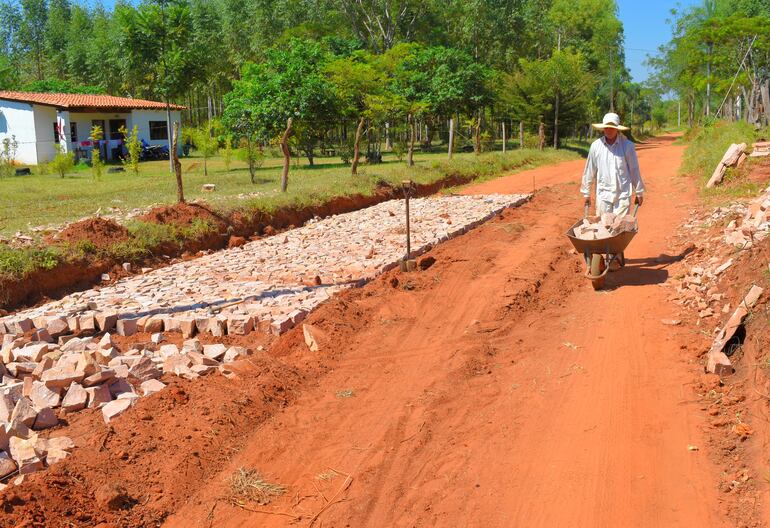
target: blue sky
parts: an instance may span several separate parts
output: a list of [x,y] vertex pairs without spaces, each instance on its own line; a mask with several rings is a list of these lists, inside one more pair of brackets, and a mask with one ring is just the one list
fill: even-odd
[[701,4],[703,0],[681,0],[677,1],[655,0],[618,0],[619,10],[619,17],[624,26],[626,63],[634,81],[639,82],[646,80],[650,72],[643,64],[647,56],[653,54],[659,46],[669,41],[671,36],[671,26],[667,21],[672,18],[670,12],[672,8],[680,9],[684,7]]

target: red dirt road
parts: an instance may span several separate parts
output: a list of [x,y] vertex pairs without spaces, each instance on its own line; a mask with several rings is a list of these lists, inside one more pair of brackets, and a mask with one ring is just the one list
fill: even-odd
[[[255,428],[243,431],[245,444],[214,477],[198,484],[199,488],[165,525],[171,527],[321,526],[326,527],[681,527],[726,525],[717,487],[718,471],[710,459],[692,386],[698,371],[687,330],[661,325],[661,318],[673,317],[673,307],[665,302],[667,269],[653,259],[667,252],[667,238],[695,198],[687,181],[676,176],[683,148],[672,144],[672,138],[659,138],[638,152],[649,195],[640,213],[640,232],[627,252],[628,267],[608,278],[609,291],[596,293],[581,276],[582,264],[562,234],[580,213],[577,183],[583,164],[571,162],[487,182],[465,192],[515,192],[531,190],[533,173],[539,190],[532,202],[432,251],[438,262],[426,271],[407,275],[390,273],[361,290],[343,296],[347,320],[333,319],[338,312],[324,306],[309,321],[330,333],[319,353],[322,366],[294,401]],[[226,479],[241,466],[259,469],[269,480],[287,486],[287,494],[267,505],[233,506]],[[281,340],[273,354],[292,364],[310,356],[297,329]]]

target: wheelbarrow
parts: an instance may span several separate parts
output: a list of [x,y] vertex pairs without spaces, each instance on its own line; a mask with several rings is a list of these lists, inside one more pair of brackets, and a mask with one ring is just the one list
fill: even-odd
[[[569,228],[566,234],[577,252],[583,254],[586,264],[586,270],[584,276],[591,281],[594,290],[599,290],[603,288],[606,275],[616,260],[622,268],[625,264],[623,253],[636,234],[638,230],[623,232],[608,238],[597,240],[585,240],[577,237],[574,230],[583,223],[583,219],[588,218],[588,206],[586,205],[584,212],[584,216]],[[632,215],[636,216],[640,205],[636,203]],[[592,217],[591,221],[597,221],[599,217]]]

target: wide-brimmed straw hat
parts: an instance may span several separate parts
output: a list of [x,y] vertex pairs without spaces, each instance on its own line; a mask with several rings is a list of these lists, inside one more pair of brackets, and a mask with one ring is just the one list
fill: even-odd
[[595,129],[602,130],[606,128],[612,128],[616,129],[620,131],[628,131],[629,128],[620,124],[620,119],[617,113],[606,113],[603,118],[602,123],[594,124],[592,125]]

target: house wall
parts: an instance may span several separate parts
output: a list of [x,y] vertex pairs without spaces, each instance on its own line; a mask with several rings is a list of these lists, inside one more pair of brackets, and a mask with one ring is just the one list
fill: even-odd
[[2,140],[14,136],[18,144],[16,159],[17,163],[33,165],[37,163],[37,149],[35,133],[35,123],[33,107],[31,104],[19,102],[0,100],[0,145]]
[[[132,126],[137,124],[139,137],[146,140],[148,143],[158,145],[170,145],[170,141],[164,140],[150,140],[150,134],[149,121],[166,121],[166,112],[154,110],[132,110]],[[181,138],[181,111],[171,111],[171,118],[172,124],[175,122],[179,123],[179,133]],[[181,146],[182,142],[180,140],[178,149],[181,154]]]
[[53,159],[56,153],[56,144],[54,130],[54,125],[57,121],[57,111],[54,107],[39,105],[33,105],[34,113],[34,122],[36,141],[37,159],[37,163],[45,163]]
[[[166,121],[166,111],[134,110],[129,113],[69,113],[69,121],[77,124],[77,141],[73,143],[68,126],[66,131],[72,150],[78,147],[79,143],[89,138],[93,120],[103,120],[105,124],[104,137],[108,138],[110,134],[109,123],[110,119],[126,119],[126,128],[130,132],[136,124],[139,138],[146,140],[149,144],[164,145],[169,143],[165,140],[150,140],[149,121]],[[171,111],[172,121],[181,122],[181,111]]]

